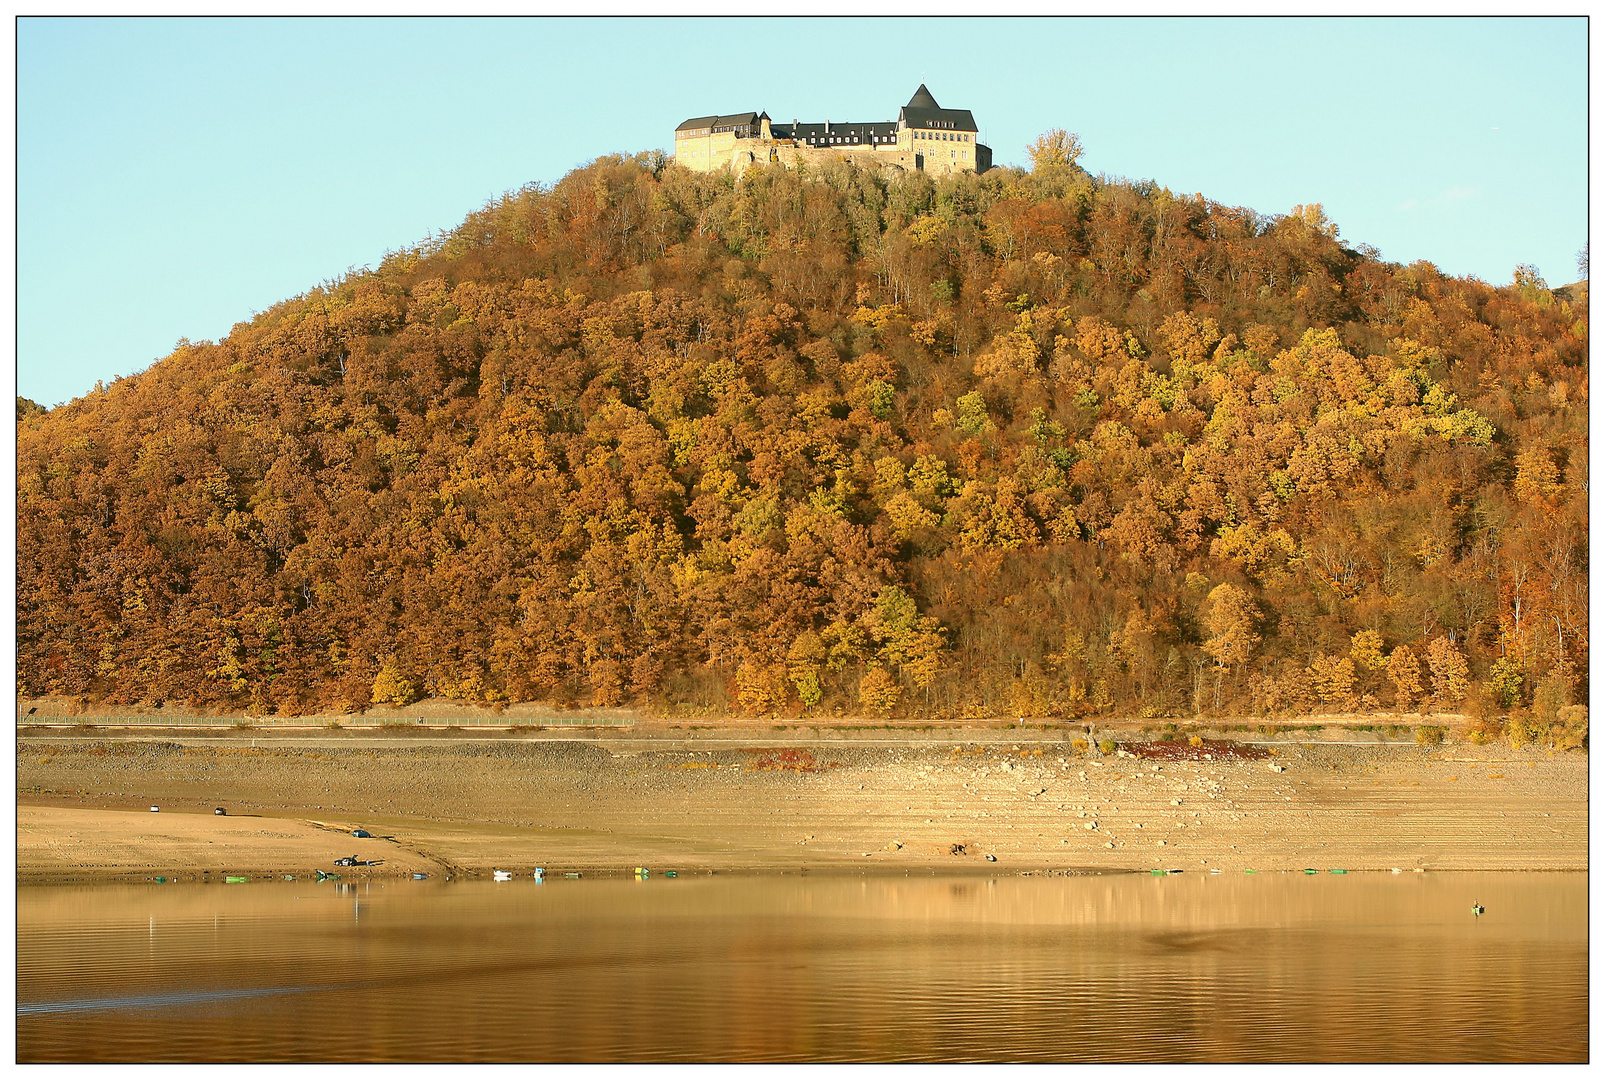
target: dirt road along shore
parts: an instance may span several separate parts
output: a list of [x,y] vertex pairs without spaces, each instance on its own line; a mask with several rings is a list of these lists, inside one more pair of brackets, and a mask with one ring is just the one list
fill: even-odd
[[[450,741],[266,739],[30,734],[18,742],[18,874],[22,881],[331,872],[333,859],[354,854],[376,866],[338,870],[349,877],[400,873],[487,874],[492,869],[611,872],[642,865],[686,870],[855,871],[1246,870],[1587,869],[1587,756],[1455,743],[1436,747],[1285,744],[1248,757],[1198,751],[1156,758],[1078,751],[1061,739],[941,731],[894,745],[774,737],[747,729],[724,738],[698,732],[699,741],[592,736],[575,741],[454,738]],[[360,825],[372,839],[349,836]]]

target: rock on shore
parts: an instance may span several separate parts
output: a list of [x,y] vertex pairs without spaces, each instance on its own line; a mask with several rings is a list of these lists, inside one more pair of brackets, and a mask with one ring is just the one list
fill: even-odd
[[[1078,753],[1062,742],[915,741],[900,746],[766,744],[746,732],[739,741],[638,740],[401,742],[274,739],[257,746],[212,739],[29,738],[18,741],[19,875],[24,879],[209,871],[307,872],[356,844],[383,849],[381,865],[357,873],[484,872],[492,865],[602,868],[671,864],[690,869],[838,869],[1145,870],[1159,866],[1197,869],[1586,869],[1587,757],[1497,746],[1383,747],[1287,745],[1271,759],[1285,772],[1249,760],[1157,760]],[[361,825],[376,839],[352,841],[347,830]],[[60,816],[48,808],[116,812]]]

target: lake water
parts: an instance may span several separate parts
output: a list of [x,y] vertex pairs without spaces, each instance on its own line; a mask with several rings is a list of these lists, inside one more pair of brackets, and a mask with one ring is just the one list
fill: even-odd
[[1009,877],[686,876],[371,884],[259,881],[244,884],[23,887],[17,891],[17,1054],[24,1061],[1587,1061],[1587,882],[1584,874],[1187,874],[1169,876]]

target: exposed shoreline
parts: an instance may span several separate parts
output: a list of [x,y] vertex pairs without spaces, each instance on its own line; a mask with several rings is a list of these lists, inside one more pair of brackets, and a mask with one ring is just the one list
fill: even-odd
[[[745,728],[705,732],[550,732],[515,739],[465,732],[439,739],[377,733],[29,732],[18,740],[18,881],[24,883],[330,873],[348,880],[406,874],[489,876],[491,870],[610,873],[641,866],[685,872],[1075,872],[1346,870],[1587,870],[1587,755],[1453,743],[1432,747],[1295,742],[1253,751],[1264,758],[1163,761],[1075,750],[1064,730],[927,731],[900,737],[821,738]],[[336,869],[334,859],[352,854],[379,865]],[[359,825],[375,837],[352,838]]]
[[1050,717],[1025,718],[1007,714],[939,718],[851,716],[841,712],[807,717],[782,714],[756,716],[685,712],[656,713],[633,707],[596,708],[537,701],[512,703],[497,707],[430,697],[405,706],[372,705],[358,713],[327,711],[294,715],[266,715],[237,710],[215,710],[170,703],[164,705],[84,703],[64,697],[21,697],[16,700],[19,725],[58,726],[103,725],[115,728],[120,720],[136,726],[231,728],[248,726],[261,731],[310,729],[359,730],[418,725],[438,730],[453,725],[472,731],[535,727],[661,731],[707,730],[757,732],[781,728],[818,734],[874,730],[900,732],[936,731],[1043,730],[1063,733],[1091,728],[1119,734],[1170,726],[1186,732],[1251,732],[1263,729],[1298,731],[1433,726],[1459,732],[1473,726],[1473,718],[1463,713],[1318,713],[1269,717],[1225,716],[1201,720],[1144,719],[1119,715],[1070,720]]

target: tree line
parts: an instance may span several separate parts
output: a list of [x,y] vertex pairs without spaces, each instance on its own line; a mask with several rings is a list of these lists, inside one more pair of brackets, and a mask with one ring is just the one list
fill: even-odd
[[1546,738],[1577,741],[1587,672],[1587,302],[1556,295],[1528,269],[1503,288],[1347,245],[1316,204],[1272,216],[1081,169],[1063,133],[1049,133],[1032,167],[940,178],[849,165],[695,174],[657,155],[613,156],[494,201],[450,232],[271,308],[217,342],[185,343],[149,369],[49,411],[18,401],[18,671],[22,691],[110,703],[165,702],[290,714],[438,697],[489,704],[533,700],[699,714],[1087,717],[1470,710]]

